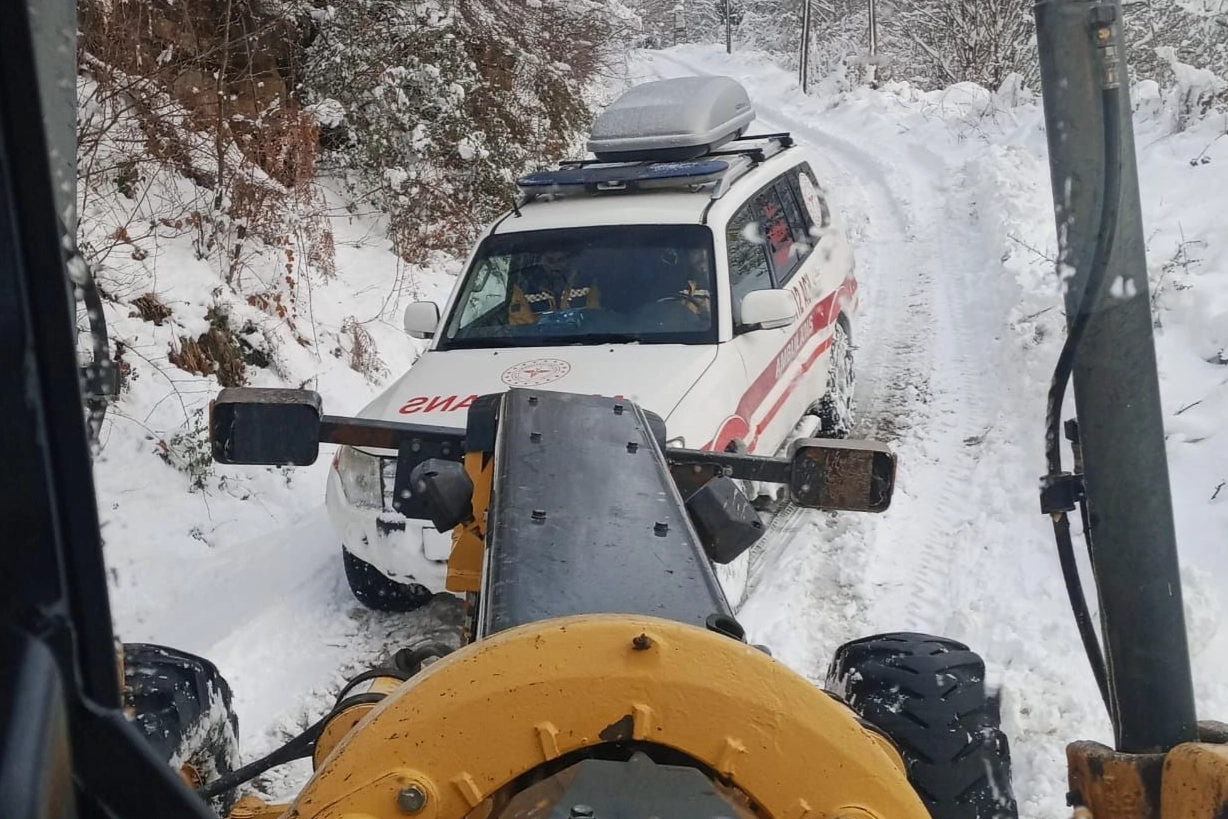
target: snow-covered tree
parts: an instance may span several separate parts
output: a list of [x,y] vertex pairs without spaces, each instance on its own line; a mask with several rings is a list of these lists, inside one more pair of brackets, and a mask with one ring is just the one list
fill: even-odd
[[511,204],[515,177],[530,167],[573,150],[590,121],[589,87],[611,64],[633,19],[620,5],[585,0],[431,0],[412,4],[393,0],[347,0],[316,14],[319,34],[308,51],[304,82],[312,109],[319,115],[333,166],[356,170],[363,195],[372,195],[389,210],[398,253],[412,260],[431,250],[461,251],[470,243],[482,221]]
[[881,39],[899,74],[926,79],[940,85],[971,81],[996,90],[1012,72],[1029,78],[1037,75],[1034,31],[1033,0],[944,0],[940,2],[889,0],[879,3]]

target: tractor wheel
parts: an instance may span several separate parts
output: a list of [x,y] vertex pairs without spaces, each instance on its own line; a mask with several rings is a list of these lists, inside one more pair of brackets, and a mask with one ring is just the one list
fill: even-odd
[[355,598],[368,609],[392,612],[407,612],[416,610],[427,604],[433,597],[432,592],[424,586],[416,583],[401,583],[388,577],[373,565],[359,558],[343,547],[343,563],[348,584]]
[[834,328],[830,356],[831,366],[825,394],[811,409],[812,414],[817,415],[820,421],[816,437],[829,438],[846,438],[852,430],[854,409],[853,396],[855,381],[853,355],[849,334],[842,320],[837,320]]
[[883,732],[895,743],[905,761],[910,781],[935,819],[1016,819],[1018,808],[1011,789],[1009,748],[1006,736],[1000,729],[997,701],[986,693],[984,682],[985,669],[982,658],[957,641],[920,634],[883,634],[847,643],[838,649],[827,673],[827,688],[841,697],[860,716]]
[[[160,756],[184,777],[191,787],[196,789],[234,771],[239,762],[237,717],[232,709],[232,690],[214,665],[206,659],[174,649],[152,644],[130,643],[123,646],[125,705],[135,724]],[[214,798],[210,804],[220,816],[226,816],[236,801],[237,794],[232,791]]]

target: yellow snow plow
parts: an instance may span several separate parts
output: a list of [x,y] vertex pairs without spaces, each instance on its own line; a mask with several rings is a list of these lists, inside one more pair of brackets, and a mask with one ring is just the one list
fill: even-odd
[[[789,457],[777,459],[666,448],[659,420],[621,399],[517,389],[479,399],[463,432],[323,416],[311,392],[224,390],[211,411],[215,458],[226,463],[305,463],[315,460],[317,441],[380,443],[401,453],[396,495],[423,499],[437,529],[455,531],[449,589],[467,597],[466,645],[427,664],[366,674],[301,741],[311,746],[316,773],[292,805],[270,806],[249,798],[235,806],[232,816],[403,816],[444,817],[673,815],[700,816],[925,816],[929,813],[909,781],[903,757],[888,736],[843,703],[745,640],[712,567],[737,558],[759,538],[764,526],[736,481],[752,478],[786,484],[794,501],[807,506],[881,511],[889,505],[896,463],[886,448],[865,442],[800,440]],[[965,714],[933,697],[892,694],[881,676],[915,655],[926,638],[914,635],[849,665],[856,690],[914,708],[918,717],[962,731],[966,757],[951,766],[972,769],[971,784],[987,779],[982,768],[1002,746],[982,742],[983,708]],[[927,643],[966,666],[938,672],[921,689],[955,688],[964,707],[982,694],[980,660],[953,645]],[[203,789],[209,796],[263,769],[257,762]],[[1008,782],[995,782],[1006,810],[1011,810]]]

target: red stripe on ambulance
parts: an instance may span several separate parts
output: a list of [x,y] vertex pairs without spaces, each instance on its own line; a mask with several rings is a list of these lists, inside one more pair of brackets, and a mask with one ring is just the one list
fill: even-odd
[[831,346],[831,338],[826,339],[801,363],[800,370],[762,418],[752,429],[750,421],[807,344],[816,336],[828,330],[836,320],[841,308],[852,301],[857,289],[856,281],[849,277],[838,290],[815,305],[802,325],[789,339],[767,368],[757,377],[739,401],[735,417],[727,420],[715,438],[703,449],[722,451],[734,440],[742,440],[752,452],[759,438],[779,413],[791,392],[805,375],[809,373]]

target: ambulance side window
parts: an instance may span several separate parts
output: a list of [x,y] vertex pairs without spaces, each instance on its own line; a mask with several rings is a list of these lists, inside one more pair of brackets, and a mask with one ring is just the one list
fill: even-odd
[[798,244],[794,228],[790,222],[781,189],[781,180],[778,179],[755,196],[754,201],[772,268],[774,272],[775,286],[780,287],[789,279],[800,264],[799,252],[803,249]]
[[741,299],[751,292],[773,287],[767,258],[765,238],[753,198],[736,212],[726,226],[726,242],[728,250],[728,263],[735,319]]
[[787,253],[781,258],[776,271],[777,286],[782,287],[786,284],[813,250],[817,238],[811,235],[809,222],[803,215],[801,204],[795,195],[789,178],[797,176],[797,168],[778,179],[773,185],[773,189],[782,207],[784,219],[787,223],[792,239],[788,244]]
[[460,315],[458,329],[464,330],[497,308],[501,308],[507,303],[508,295],[509,256],[500,255],[485,259],[473,274],[473,279],[467,288],[467,296],[465,305]]

